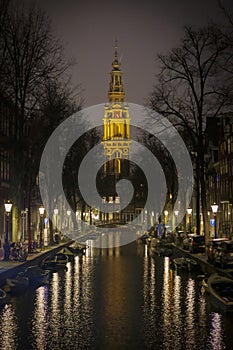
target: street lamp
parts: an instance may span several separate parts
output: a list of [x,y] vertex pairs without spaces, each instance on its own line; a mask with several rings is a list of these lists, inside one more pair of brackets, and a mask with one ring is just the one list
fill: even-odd
[[187,208],[187,212],[189,217],[189,233],[191,233],[191,222],[192,208]]
[[12,208],[12,204],[9,200],[3,205],[5,206],[6,220],[6,232],[5,241],[8,242],[9,230],[9,218]]
[[70,230],[70,220],[71,210],[67,210],[68,222],[68,230]]
[[58,209],[55,208],[54,210],[55,220],[55,224],[56,228],[55,226],[55,232],[57,232],[57,221]]
[[151,214],[151,226],[155,225],[154,224],[154,211],[152,211]]
[[164,210],[165,220],[165,225],[166,227],[168,213],[168,210]]
[[175,226],[177,226],[178,220],[179,210],[174,210],[175,218]]
[[217,219],[216,221],[217,217],[218,205],[215,203],[211,205],[212,211],[214,215],[214,238],[217,238],[217,221],[216,223]]
[[42,248],[42,242],[43,226],[43,217],[45,209],[42,205],[39,209],[40,219],[40,248]]

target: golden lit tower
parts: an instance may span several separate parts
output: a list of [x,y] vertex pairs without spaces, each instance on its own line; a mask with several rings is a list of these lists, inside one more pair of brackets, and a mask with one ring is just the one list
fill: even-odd
[[117,40],[115,46],[114,60],[112,63],[112,70],[110,73],[110,81],[108,95],[109,103],[105,105],[105,109],[103,121],[104,121],[104,134],[102,142],[104,147],[105,163],[104,171],[105,175],[113,175],[118,179],[120,175],[125,176],[129,175],[129,163],[124,161],[129,158],[129,153],[131,141],[130,138],[130,118],[127,104],[124,102],[125,94],[122,78],[122,72],[120,69],[120,64],[118,56],[118,51]]

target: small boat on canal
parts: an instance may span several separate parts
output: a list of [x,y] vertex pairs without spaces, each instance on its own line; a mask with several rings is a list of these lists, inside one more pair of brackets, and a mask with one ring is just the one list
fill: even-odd
[[156,249],[157,253],[162,256],[171,256],[173,252],[173,248],[171,244],[168,243],[164,243],[162,242],[157,244]]
[[37,286],[43,285],[47,283],[49,279],[49,273],[51,273],[47,270],[42,269],[42,268],[37,265],[35,265],[28,267],[22,274],[22,276],[27,277],[30,285]]
[[16,294],[20,293],[24,291],[28,288],[29,284],[29,278],[23,275],[25,273],[20,272],[15,278],[7,278],[6,280],[6,284],[4,287],[5,292],[10,292],[8,293]]
[[208,288],[210,295],[211,300],[214,305],[218,308],[225,312],[233,312],[233,280],[227,277],[217,274],[212,274],[208,279]]
[[[59,254],[61,253],[66,255],[68,259],[68,261],[73,261],[75,257],[75,255],[69,247],[67,247],[63,248],[61,251],[60,250],[58,254]],[[65,264],[67,263],[65,262],[64,262]]]
[[50,270],[52,272],[56,272],[61,269],[66,269],[66,265],[68,261],[68,256],[65,254],[60,252],[58,253],[51,257],[51,256],[42,261],[41,267],[46,270]]
[[5,291],[1,289],[0,290],[0,306],[5,304],[6,302],[7,296]]
[[77,243],[79,242],[75,242],[69,246],[68,249],[75,255],[80,255],[85,254],[87,247],[84,243],[84,245],[82,244]]
[[174,264],[176,269],[182,269],[186,270],[190,272],[192,271],[192,272],[198,269],[199,269],[199,265],[196,260],[189,258],[183,257],[179,257],[181,258],[174,258],[173,261]]
[[164,240],[163,240],[156,238],[152,238],[150,246],[151,251],[156,253],[157,254],[161,256],[171,256],[173,252],[173,247],[171,243],[168,243]]

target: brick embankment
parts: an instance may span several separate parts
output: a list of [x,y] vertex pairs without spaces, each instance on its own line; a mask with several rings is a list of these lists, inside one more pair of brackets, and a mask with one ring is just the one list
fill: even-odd
[[55,254],[63,248],[71,244],[72,240],[67,242],[58,244],[58,245],[50,247],[45,250],[38,253],[33,253],[28,255],[27,260],[23,262],[15,261],[0,261],[0,286],[4,285],[6,282],[6,278],[11,278],[17,275],[18,272],[22,271],[28,267],[34,265],[38,265],[44,259],[48,256],[52,254]]

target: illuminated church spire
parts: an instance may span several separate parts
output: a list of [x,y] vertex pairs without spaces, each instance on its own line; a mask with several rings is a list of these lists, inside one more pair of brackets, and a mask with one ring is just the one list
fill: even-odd
[[103,143],[106,161],[104,169],[106,174],[113,174],[116,176],[125,175],[129,173],[128,163],[122,161],[129,158],[129,153],[131,141],[130,136],[130,120],[128,106],[124,101],[125,94],[122,79],[122,72],[120,69],[120,64],[118,56],[118,46],[116,41],[115,44],[114,61],[112,63],[112,69],[110,73],[110,82],[108,94],[109,99],[109,103],[105,105],[105,111],[103,120],[104,122],[104,133],[102,143]]
[[[109,102],[105,104],[104,111],[104,116],[103,120],[104,126],[102,143],[105,157],[104,169],[103,173],[108,180],[103,195],[104,200],[111,201],[117,200],[117,204],[121,204],[121,200],[116,191],[116,185],[118,180],[122,178],[126,178],[130,175],[129,156],[131,142],[130,135],[130,119],[128,105],[124,101],[125,95],[122,78],[122,72],[120,69],[120,62],[118,56],[118,45],[116,40],[115,44],[114,57],[112,64],[112,69],[110,73],[110,81],[108,95]],[[111,220],[116,221],[121,219],[121,212],[111,213],[107,213],[104,220],[105,222]]]
[[108,94],[109,102],[111,103],[124,102],[125,93],[124,90],[122,78],[122,72],[120,69],[120,64],[121,66],[118,56],[118,43],[116,39],[115,43],[114,60],[112,63],[112,70],[110,73],[111,76]]

